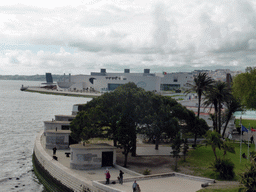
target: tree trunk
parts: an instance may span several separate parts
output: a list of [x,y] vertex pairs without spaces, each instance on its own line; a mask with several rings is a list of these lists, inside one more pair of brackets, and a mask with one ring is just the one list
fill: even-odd
[[201,100],[201,94],[198,93],[198,115],[197,115],[199,119],[200,114],[200,110]]
[[224,138],[224,135],[228,124],[230,120],[231,116],[229,116],[228,115],[227,120],[225,124],[224,129],[222,134],[222,138]]
[[195,132],[194,144],[194,146],[196,146],[197,134]]
[[116,148],[117,144],[117,140],[115,139],[113,139],[113,144]]
[[125,167],[127,167],[127,165],[128,153],[123,154],[125,155],[124,166]]
[[136,135],[135,133],[135,135],[132,142],[133,144],[132,143],[133,146],[131,152],[133,153],[131,155],[134,157],[136,157],[136,137],[137,139]]
[[214,153],[214,155],[217,161],[216,149],[214,148],[212,148]]
[[156,137],[155,144],[155,150],[158,150],[159,144],[159,137]]
[[175,170],[176,172],[178,168],[176,167],[178,167],[177,164],[178,159],[178,155],[176,155],[175,160]]
[[219,125],[218,129],[218,133],[221,133],[221,104],[219,101],[219,105],[218,112],[219,110],[218,115],[218,122],[219,120],[218,127]]
[[218,120],[217,116],[218,112],[218,107],[217,102],[214,102],[214,120],[215,122],[214,129],[217,133],[218,131],[218,123],[217,118]]

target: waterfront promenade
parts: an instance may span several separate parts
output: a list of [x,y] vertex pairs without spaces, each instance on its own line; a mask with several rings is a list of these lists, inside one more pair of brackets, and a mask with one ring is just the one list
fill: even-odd
[[[109,169],[111,176],[111,182],[113,181],[117,182],[117,177],[120,169],[124,170],[124,181],[123,185],[117,183],[115,184],[105,185],[105,171],[106,167],[99,169],[89,170],[78,170],[70,169],[70,157],[66,157],[65,152],[69,152],[69,150],[57,150],[56,156],[58,157],[58,162],[52,158],[53,151],[49,149],[45,149],[45,138],[42,131],[38,135],[36,139],[35,149],[35,153],[37,157],[48,171],[53,174],[56,179],[62,181],[68,186],[74,189],[74,191],[82,191],[80,183],[84,183],[87,187],[91,186],[92,191],[114,191],[119,192],[132,191],[132,185],[135,179],[139,184],[142,191],[153,192],[157,191],[160,192],[164,192],[168,191],[173,192],[194,192],[202,188],[201,185],[207,183],[212,183],[215,181],[207,178],[197,177],[176,173],[175,172],[156,175],[143,176],[143,175],[117,165],[113,167],[107,167]],[[154,150],[150,151],[150,152],[142,147],[138,149],[138,155],[160,155],[158,154],[154,154]],[[169,155],[170,151],[169,147],[167,148],[161,148],[155,153],[159,153],[162,155]],[[62,172],[60,174],[55,172]]]

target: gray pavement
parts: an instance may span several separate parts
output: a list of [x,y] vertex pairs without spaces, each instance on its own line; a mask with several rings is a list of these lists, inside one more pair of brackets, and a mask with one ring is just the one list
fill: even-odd
[[[132,191],[132,185],[134,180],[137,180],[137,183],[140,185],[141,191],[154,192],[168,192],[166,191],[175,192],[194,192],[202,188],[201,184],[206,182],[203,177],[201,181],[191,176],[181,176],[183,177],[177,176],[152,175],[146,178],[140,174],[129,170],[125,171],[124,169],[124,181],[123,185],[119,184],[111,184],[107,186],[114,188],[121,191]],[[91,181],[97,181],[101,183],[105,183],[105,171],[106,167],[99,169],[89,170],[78,170],[70,169],[70,157],[66,157],[65,152],[68,152],[70,150],[57,150],[56,156],[58,157],[58,163],[60,163],[66,167],[69,168],[68,172],[72,174],[73,173],[83,177]],[[153,148],[155,147],[138,147],[137,150],[138,155],[170,155],[171,147],[160,146],[158,151]],[[111,181],[117,181],[117,177],[119,173],[119,169],[112,167],[107,167],[109,169],[111,176]],[[52,149],[46,149],[44,148],[46,152],[51,156],[53,155]],[[43,147],[45,146],[45,139],[43,136],[41,142]]]

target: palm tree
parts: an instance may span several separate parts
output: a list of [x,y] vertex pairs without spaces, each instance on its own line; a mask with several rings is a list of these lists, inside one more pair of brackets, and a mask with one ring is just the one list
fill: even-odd
[[230,100],[231,96],[231,91],[228,87],[226,83],[226,82],[217,81],[215,86],[217,87],[215,87],[216,93],[216,97],[218,104],[218,130],[219,134],[221,130],[221,124],[222,126],[221,119],[221,113],[222,105],[226,102]]
[[218,132],[214,131],[208,131],[205,136],[206,140],[202,141],[207,145],[205,146],[210,145],[212,149],[216,160],[218,159],[216,152],[216,148],[222,149],[221,148],[223,144],[223,139],[222,141],[221,136]]
[[204,98],[204,103],[202,104],[206,107],[210,106],[210,111],[213,107],[214,109],[214,115],[210,114],[210,117],[213,122],[213,130],[217,131],[217,120],[218,106],[218,102],[216,98],[216,93],[214,89],[211,89],[207,91]]
[[189,83],[188,86],[189,84],[190,89],[186,90],[185,93],[187,94],[192,92],[196,92],[198,97],[198,112],[197,116],[199,117],[200,114],[201,100],[202,95],[206,92],[205,91],[209,90],[210,87],[213,82],[213,79],[206,74],[208,73],[199,73],[195,78],[194,76],[194,80],[192,84]]
[[227,104],[226,122],[223,130],[222,137],[223,139],[224,137],[224,135],[228,124],[234,112],[239,111],[243,110],[242,109],[242,106],[239,101],[232,96],[230,100],[228,102],[227,100],[226,106]]
[[212,149],[216,160],[218,159],[216,151],[217,148],[219,148],[219,150],[223,150],[223,156],[225,156],[227,152],[234,153],[235,153],[235,150],[233,145],[231,145],[231,143],[222,139],[221,140],[221,136],[218,132],[214,131],[208,131],[205,136],[205,140],[203,142],[207,145],[205,146],[210,145]]
[[221,119],[221,111],[223,107],[223,106],[226,102],[230,101],[231,97],[231,91],[228,87],[226,83],[227,82],[216,81],[212,86],[210,90],[205,94],[204,105],[207,106],[214,106],[215,111],[215,115],[214,119],[215,121],[214,126],[215,124],[214,130],[216,130],[219,134],[221,130],[221,124],[222,126]]

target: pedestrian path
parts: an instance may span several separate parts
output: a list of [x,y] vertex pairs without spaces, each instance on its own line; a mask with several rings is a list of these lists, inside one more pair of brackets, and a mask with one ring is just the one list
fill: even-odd
[[137,147],[136,150],[136,154],[139,156],[155,156],[160,155],[158,156],[165,155],[163,156],[171,155],[172,149],[171,147],[161,146],[160,145],[158,150],[156,150],[154,146],[149,146],[147,147]]
[[[174,192],[194,192],[202,188],[201,185],[202,184],[209,181],[205,178],[200,178],[199,181],[196,177],[190,176],[177,176],[173,173],[166,175],[161,174],[159,175],[151,175],[147,177],[135,172],[131,171],[127,169],[123,169],[124,175],[124,181],[123,185],[119,184],[117,179],[120,170],[119,167],[107,167],[111,174],[110,183],[107,187],[109,187],[109,191],[121,191],[126,192],[132,191],[132,185],[135,179],[138,182],[142,191],[153,192],[157,191],[160,192],[167,192],[165,191]],[[55,162],[61,164],[68,168],[68,173],[71,174],[77,175],[81,178],[83,178],[92,182],[97,184],[106,186],[105,184],[105,173],[106,167],[98,169],[90,170],[75,170],[70,168],[70,158],[64,154],[70,150],[57,150],[56,155],[59,160]],[[171,147],[159,146],[159,150],[155,150],[153,146],[149,147],[138,147],[137,151],[138,155],[170,155]],[[52,157],[53,153],[52,149],[46,149],[43,147],[47,154]],[[41,141],[42,146],[45,146],[45,138],[42,138]],[[56,161],[53,158],[52,161]]]

